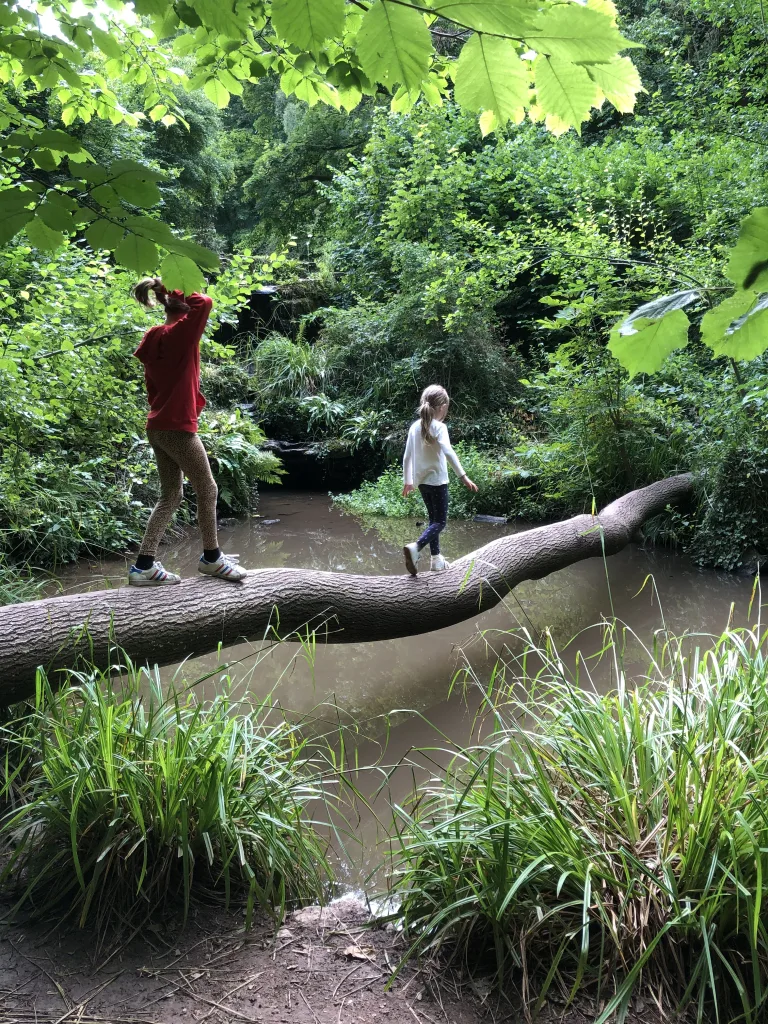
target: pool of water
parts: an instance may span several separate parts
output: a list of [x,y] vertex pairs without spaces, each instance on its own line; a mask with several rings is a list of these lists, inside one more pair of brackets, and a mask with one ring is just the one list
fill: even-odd
[[[402,801],[413,786],[413,772],[402,768],[390,776],[388,767],[401,763],[415,747],[449,748],[450,742],[467,743],[474,726],[477,701],[449,691],[458,669],[469,660],[482,680],[508,640],[504,631],[526,627],[535,636],[547,629],[559,645],[582,633],[565,654],[570,659],[578,648],[588,654],[600,648],[600,631],[587,628],[613,615],[628,625],[637,639],[630,643],[629,662],[640,673],[648,663],[640,644],[650,644],[657,631],[719,633],[730,623],[746,624],[753,595],[752,579],[702,570],[673,552],[630,546],[611,558],[586,560],[541,580],[523,583],[499,606],[457,626],[414,637],[366,644],[319,646],[312,652],[290,644],[265,649],[246,644],[162,670],[166,680],[181,672],[187,681],[207,677],[198,687],[203,696],[220,688],[223,663],[238,686],[259,698],[271,693],[284,709],[313,723],[314,729],[332,728],[339,715],[358,724],[357,755],[362,765],[380,760],[380,769],[356,779],[374,808],[363,812],[347,862],[351,880],[358,880],[377,864],[378,812],[386,818],[387,796]],[[224,521],[220,530],[221,547],[251,569],[280,566],[379,575],[403,573],[401,546],[419,533],[415,520],[389,520],[368,526],[334,508],[327,495],[276,491],[261,494],[257,518]],[[65,592],[126,584],[127,559],[80,563],[60,577]],[[443,536],[446,558],[457,557],[522,526],[452,521]],[[194,575],[200,552],[197,532],[192,529],[163,547],[160,556],[167,567],[186,576]],[[611,665],[606,659],[595,667],[594,678],[599,687],[612,685]],[[374,795],[386,774],[390,793]]]

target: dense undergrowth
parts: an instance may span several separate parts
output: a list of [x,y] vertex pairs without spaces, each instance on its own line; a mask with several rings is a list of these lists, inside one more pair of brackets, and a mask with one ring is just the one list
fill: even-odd
[[648,997],[667,1015],[687,1009],[702,1020],[763,1020],[768,989],[768,933],[765,920],[768,774],[768,719],[766,637],[758,632],[728,631],[710,647],[708,638],[669,639],[655,651],[646,682],[636,682],[623,672],[623,635],[610,629],[601,656],[618,686],[606,694],[594,690],[588,664],[579,658],[572,674],[557,650],[528,644],[523,656],[498,666],[492,689],[467,669],[467,682],[485,695],[485,737],[477,746],[462,750],[396,816],[397,843],[391,885],[411,955],[446,957],[474,972],[492,971],[501,988],[518,990],[533,1013],[549,998],[591,1000],[598,1022],[624,1013],[636,996]]

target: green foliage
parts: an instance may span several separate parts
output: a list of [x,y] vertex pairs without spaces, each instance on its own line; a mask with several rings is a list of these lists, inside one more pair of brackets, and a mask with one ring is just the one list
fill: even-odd
[[[111,673],[76,673],[55,693],[44,676],[40,676],[36,702],[1,731],[10,761],[18,766],[13,804],[2,817],[0,835],[9,847],[1,879],[6,891],[15,897],[14,912],[24,909],[47,919],[56,911],[102,933],[145,925],[154,913],[177,901],[183,904],[185,920],[194,894],[202,889],[245,902],[247,927],[257,904],[280,919],[287,904],[321,899],[332,876],[325,849],[307,816],[307,804],[322,794],[304,740],[265,702],[234,701],[225,689],[208,704],[200,703],[191,691],[165,684],[130,665],[123,667],[119,690],[114,688]],[[2,795],[10,796],[7,780]]]
[[[522,983],[535,995],[534,1013],[553,991],[574,995],[586,986],[601,993],[599,1024],[625,1013],[634,996],[651,995],[663,1015],[687,1011],[698,1020],[762,1020],[768,976],[768,938],[764,918],[767,825],[762,809],[767,796],[768,712],[764,635],[726,632],[706,654],[673,637],[656,655],[644,686],[635,686],[623,675],[623,636],[611,629],[603,646],[619,681],[615,692],[601,696],[591,687],[588,670],[569,675],[557,650],[527,644],[525,656],[497,668],[484,722],[491,730],[477,746],[463,749],[419,793],[410,809],[396,809],[397,837],[390,894],[400,903],[396,915],[410,944],[408,956],[442,954],[470,968],[492,966],[499,987]],[[486,683],[467,670],[467,683],[486,694]]]
[[19,567],[7,565],[4,558],[0,555],[0,606],[34,600],[44,596],[48,585],[46,580],[33,572],[29,567]]
[[271,452],[260,449],[266,438],[259,426],[236,409],[234,412],[204,412],[199,425],[199,433],[211,460],[219,490],[219,503],[234,513],[248,513],[253,505],[253,495],[257,482],[277,484],[283,474],[279,458]]
[[[470,477],[479,487],[478,493],[469,492],[451,473],[449,481],[450,504],[449,515],[453,518],[471,518],[477,514],[508,516],[516,514],[518,502],[516,489],[521,477],[519,468],[505,460],[503,453],[484,452],[460,442],[456,448],[465,469]],[[402,496],[403,483],[402,472],[399,468],[393,467],[384,472],[377,480],[364,483],[357,489],[348,494],[334,496],[335,503],[344,510],[360,516],[364,519],[379,517],[424,517],[424,505],[418,490],[406,498]]]
[[[47,259],[26,246],[12,246],[0,252],[4,320],[0,326],[0,436],[0,550],[16,560],[26,558],[40,566],[74,559],[82,551],[121,551],[142,534],[147,507],[155,498],[153,458],[145,437],[146,403],[140,365],[132,356],[143,331],[157,320],[157,314],[143,313],[129,295],[134,276],[87,252],[68,245]],[[221,452],[221,488],[235,506],[243,505],[257,477],[273,474],[274,458],[254,449],[263,437],[246,417],[230,421],[226,416],[210,431],[212,444]],[[233,257],[228,269],[209,290],[215,299],[210,331],[225,318],[232,318],[262,271],[256,267],[280,265],[281,256],[270,259],[243,254]],[[207,339],[203,344],[207,357],[228,358],[228,349]],[[243,444],[239,448],[233,433],[242,429]]]

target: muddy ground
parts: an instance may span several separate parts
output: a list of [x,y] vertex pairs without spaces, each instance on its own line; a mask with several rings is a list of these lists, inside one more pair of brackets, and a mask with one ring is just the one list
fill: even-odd
[[[343,897],[324,909],[310,907],[290,915],[280,929],[262,920],[246,933],[241,915],[197,906],[186,928],[152,932],[141,939],[98,952],[93,934],[31,926],[4,926],[0,932],[0,1024],[181,1024],[192,1021],[213,1024],[455,1024],[522,1024],[526,1016],[492,992],[489,983],[463,981],[451,969],[435,973],[411,965],[391,981],[404,949],[395,933],[371,925],[365,904],[353,897]],[[588,1024],[598,1016],[587,1001],[577,1010],[549,1006],[542,1015],[546,1024]],[[651,1007],[640,1006],[627,1024],[660,1024],[660,1018]]]

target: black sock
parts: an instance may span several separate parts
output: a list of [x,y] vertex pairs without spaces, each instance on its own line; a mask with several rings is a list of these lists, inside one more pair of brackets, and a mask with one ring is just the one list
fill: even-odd
[[220,547],[213,549],[204,549],[203,556],[205,560],[210,563],[217,561],[221,555],[221,551]]
[[136,558],[135,564],[136,568],[143,571],[152,568],[155,560],[153,556],[139,554]]

